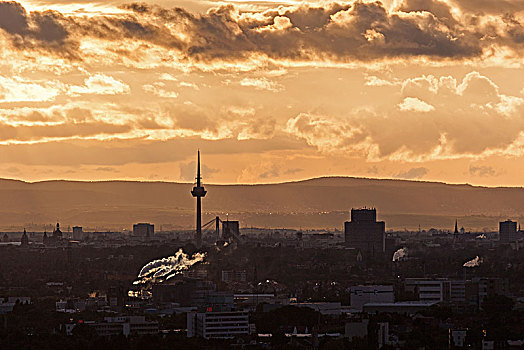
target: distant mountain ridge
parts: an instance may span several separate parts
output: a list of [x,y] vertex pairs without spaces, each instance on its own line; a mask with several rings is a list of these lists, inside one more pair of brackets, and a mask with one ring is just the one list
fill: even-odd
[[[341,228],[344,220],[348,220],[348,211],[353,207],[376,207],[379,217],[390,219],[388,227],[413,227],[432,218],[438,227],[438,218],[445,218],[447,226],[450,217],[478,217],[481,223],[483,217],[493,218],[487,225],[492,227],[498,218],[519,218],[524,216],[524,188],[499,187],[495,188],[418,181],[343,177],[324,177],[299,181],[271,184],[233,185],[221,185],[205,184],[208,193],[203,201],[204,219],[227,213],[240,219],[243,226],[333,227]],[[194,199],[190,195],[191,183],[120,181],[101,181],[91,182],[56,180],[31,183],[17,180],[0,179],[0,228],[32,224],[51,223],[58,219],[68,225],[79,225],[98,227],[129,227],[132,223],[140,221],[152,222],[169,227],[190,228],[193,224]],[[480,224],[472,227],[484,227]]]

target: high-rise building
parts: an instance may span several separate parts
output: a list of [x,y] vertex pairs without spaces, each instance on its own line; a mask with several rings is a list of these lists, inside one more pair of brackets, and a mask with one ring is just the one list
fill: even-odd
[[154,236],[154,224],[144,223],[133,224],[133,235],[137,236],[146,237],[150,237]]
[[83,228],[79,226],[74,226],[73,229],[73,239],[76,240],[82,240],[83,238]]
[[515,242],[517,239],[517,222],[511,221],[512,220],[507,220],[499,223],[499,238],[500,242],[504,243]]
[[376,221],[376,209],[365,209],[351,209],[351,221],[345,223],[345,244],[350,247],[360,250],[364,256],[374,256],[385,252],[385,222],[381,221]]

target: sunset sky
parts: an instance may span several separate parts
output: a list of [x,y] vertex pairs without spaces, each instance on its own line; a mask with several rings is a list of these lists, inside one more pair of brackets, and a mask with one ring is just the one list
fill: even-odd
[[524,186],[524,0],[474,0],[294,1],[239,1],[162,0],[134,3],[125,1],[43,0],[0,3],[0,177],[34,181],[47,179],[193,181],[197,148],[202,149],[204,183],[267,183],[331,175],[409,179],[493,186]]

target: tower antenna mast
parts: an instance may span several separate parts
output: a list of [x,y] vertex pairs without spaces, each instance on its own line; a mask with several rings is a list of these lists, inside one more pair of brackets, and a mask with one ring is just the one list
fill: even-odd
[[200,160],[200,152],[198,149],[197,158],[197,167],[196,186],[194,186],[191,192],[192,196],[196,198],[196,221],[195,244],[198,250],[202,247],[202,242],[201,219],[202,221],[201,212],[201,198],[205,196],[207,192],[204,188],[201,183]]

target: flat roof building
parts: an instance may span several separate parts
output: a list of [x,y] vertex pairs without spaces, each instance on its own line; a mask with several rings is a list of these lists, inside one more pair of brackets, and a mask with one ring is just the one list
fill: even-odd
[[237,309],[234,306],[234,298],[232,294],[216,292],[206,296],[203,305],[198,312],[191,312],[187,313],[187,337],[201,337],[205,339],[231,339],[240,336],[250,334],[249,315],[249,310]]
[[499,223],[499,238],[500,242],[505,243],[515,242],[518,238],[517,229],[517,222],[511,221],[512,220],[507,220]]
[[76,240],[82,240],[84,238],[83,235],[83,228],[79,226],[75,226],[71,229],[73,229],[73,239]]
[[360,250],[364,256],[373,256],[385,253],[385,221],[376,222],[376,209],[365,209],[351,209],[351,221],[345,222],[345,242],[346,246]]
[[364,286],[354,286],[350,288],[350,304],[351,308],[357,310],[362,311],[363,306],[368,303],[394,303],[394,291],[392,285],[366,285]]
[[153,237],[154,235],[154,225],[149,223],[138,223],[133,225],[133,234],[134,236],[147,237]]

